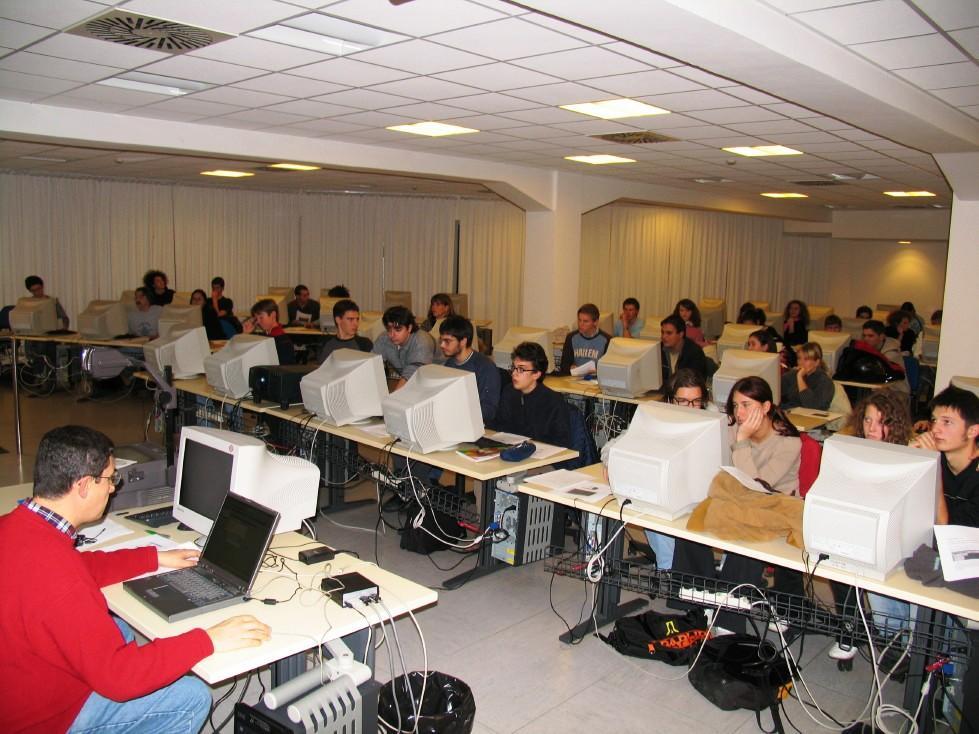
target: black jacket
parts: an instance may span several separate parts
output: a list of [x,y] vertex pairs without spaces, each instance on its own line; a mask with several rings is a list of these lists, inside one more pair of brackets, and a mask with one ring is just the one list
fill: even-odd
[[[691,340],[684,338],[682,349],[676,366],[676,370],[687,368],[692,370],[705,380],[707,379],[707,359],[701,347]],[[674,372],[671,368],[670,356],[666,348],[661,345],[662,368],[663,374],[663,384],[665,385],[669,378]]]
[[571,447],[571,431],[569,409],[562,396],[539,382],[536,388],[530,393],[525,395],[517,390],[510,383],[504,386],[496,416],[492,423],[492,427],[498,430],[530,437],[532,439],[567,448]]

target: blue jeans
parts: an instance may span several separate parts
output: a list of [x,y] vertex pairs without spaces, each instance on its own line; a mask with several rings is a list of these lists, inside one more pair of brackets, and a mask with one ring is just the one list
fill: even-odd
[[[94,692],[90,695],[69,730],[70,734],[81,734],[87,732],[109,732],[116,734],[127,732],[138,732],[142,734],[198,734],[208,715],[212,700],[211,692],[208,686],[196,677],[188,675],[161,689],[142,697],[123,702],[112,701]],[[134,633],[124,620],[113,618],[127,643],[134,641]]]
[[[879,594],[868,592],[868,598],[873,613],[872,617],[873,623],[879,634],[889,639],[893,637],[902,630],[907,630],[913,628],[913,617],[916,613],[917,606],[910,603]],[[903,640],[907,640],[907,633],[896,638],[895,648],[900,648]]]
[[650,547],[656,555],[657,567],[660,570],[669,570],[672,568],[675,548],[675,538],[648,530],[645,530],[647,541]]

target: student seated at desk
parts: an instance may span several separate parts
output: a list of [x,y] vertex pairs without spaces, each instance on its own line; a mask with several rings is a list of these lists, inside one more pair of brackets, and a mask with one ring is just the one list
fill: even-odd
[[798,366],[783,374],[781,380],[781,408],[786,409],[801,407],[819,410],[828,410],[835,394],[835,386],[824,361],[821,345],[815,342],[807,342],[798,349]]
[[856,309],[855,314],[855,318],[868,320],[873,319],[873,310],[869,306],[865,305],[861,305]]
[[212,701],[208,685],[188,674],[192,666],[213,653],[257,646],[269,638],[270,628],[250,615],[232,617],[206,630],[198,628],[139,646],[128,624],[110,614],[101,588],[163,567],[181,568],[197,564],[198,551],[160,551],[153,546],[112,552],[80,552],[74,548],[77,527],[100,519],[119,479],[111,441],[103,434],[87,427],[67,426],[51,430],[42,437],[35,462],[33,497],[0,519],[0,637],[5,657],[0,673],[0,717],[4,731],[198,732],[207,717]]
[[885,328],[885,335],[894,339],[898,342],[901,354],[911,356],[917,338],[917,334],[911,327],[912,314],[902,310],[897,310],[889,313],[887,319],[887,324]]
[[342,284],[337,284],[329,289],[327,293],[327,297],[332,298],[351,298],[350,290]]
[[159,319],[163,306],[151,304],[149,293],[145,287],[138,287],[134,293],[134,301],[137,309],[128,312],[128,333],[134,336],[156,338],[159,332]]
[[685,338],[695,343],[701,347],[706,346],[707,342],[701,327],[701,316],[698,308],[694,301],[685,298],[678,301],[672,314],[682,319],[685,325]]
[[824,321],[824,330],[833,333],[842,333],[842,320],[837,314],[828,314]]
[[684,368],[692,370],[706,380],[707,374],[707,359],[701,347],[694,342],[686,338],[686,324],[679,316],[671,315],[661,320],[661,339],[663,383],[667,383],[671,375]]
[[503,387],[499,406],[491,427],[497,430],[521,435],[550,444],[570,448],[572,444],[570,409],[561,395],[548,388],[543,382],[548,366],[547,355],[539,344],[531,342],[521,342],[512,351],[511,382]]
[[622,306],[622,311],[618,320],[615,322],[613,331],[615,337],[632,338],[639,338],[644,326],[644,320],[639,318],[640,304],[636,298],[630,297],[624,300]]
[[372,352],[381,355],[389,371],[396,380],[391,389],[393,391],[402,388],[421,365],[433,363],[435,344],[428,332],[419,329],[412,311],[402,306],[392,306],[382,314],[382,320],[387,332],[381,335],[373,345]]
[[[449,295],[445,293],[435,293],[430,300],[430,306],[426,317],[419,327],[430,334],[437,320],[456,315],[452,301]],[[433,339],[437,339],[439,335],[433,334]]]
[[[46,299],[50,297],[45,294],[45,289],[44,282],[38,275],[29,275],[25,280],[25,288],[30,292],[32,297],[36,299]],[[56,317],[61,321],[63,330],[69,330],[69,318],[57,298],[55,298]]]
[[221,276],[215,276],[211,282],[211,296],[203,308],[202,318],[209,339],[228,339],[243,331],[243,326],[234,315],[234,305],[232,300],[224,295],[225,281]]
[[794,350],[788,347],[784,347],[780,352],[776,334],[774,337],[770,329],[760,329],[750,334],[745,346],[746,350],[767,353],[780,353],[780,374],[783,373],[794,365],[797,358]]
[[148,270],[143,277],[143,285],[147,292],[149,297],[150,303],[154,305],[163,306],[172,303],[175,291],[168,287],[168,276],[163,271],[157,270]]
[[291,365],[296,364],[295,349],[291,340],[284,330],[278,320],[278,306],[272,299],[263,299],[252,305],[251,314],[252,318],[247,320],[243,324],[243,332],[251,334],[258,328],[268,336],[274,339],[280,365]]
[[360,318],[360,310],[357,304],[349,299],[341,299],[333,305],[332,316],[338,332],[329,338],[322,346],[319,356],[320,361],[325,361],[333,351],[344,348],[358,350],[362,352],[371,352],[373,347],[371,340],[357,334]]
[[287,304],[288,320],[288,326],[310,326],[320,321],[320,303],[311,299],[309,288],[299,283],[294,290],[294,299]]
[[[896,339],[887,336],[884,324],[878,320],[871,319],[863,324],[862,335],[862,340],[856,343],[858,347],[881,358],[889,363],[894,371],[904,374],[905,370],[904,363],[899,344]],[[902,379],[891,383],[891,386],[908,394],[910,388],[906,379]]]
[[[750,477],[763,482],[771,491],[791,495],[798,494],[801,457],[801,441],[798,433],[786,416],[774,403],[770,385],[760,377],[750,376],[738,380],[732,388],[726,406],[730,428],[732,464]],[[735,584],[747,583],[763,589],[764,562],[734,553],[728,553],[719,573],[715,570],[713,551],[709,546],[677,538],[673,563],[673,571],[722,580]],[[717,624],[723,629],[744,632],[745,617],[730,612],[720,611]],[[796,591],[796,585],[801,590],[801,574],[776,574],[776,590]],[[688,607],[684,602],[671,602],[671,606]]]
[[471,372],[475,374],[483,424],[488,425],[496,415],[501,393],[500,371],[491,359],[473,349],[475,334],[474,326],[469,319],[456,315],[446,317],[440,326],[439,347],[445,359],[444,366]]
[[795,299],[788,302],[783,313],[783,341],[787,346],[794,347],[808,342],[808,331],[810,323],[810,318],[807,306],[803,301]]
[[[598,360],[605,354],[611,337],[600,329],[598,324],[600,316],[597,306],[588,302],[579,308],[577,314],[577,330],[570,332],[566,337],[562,351],[559,374],[566,375],[571,374],[572,368],[576,368],[576,373],[581,374],[596,371]],[[583,367],[585,372],[578,372]]]

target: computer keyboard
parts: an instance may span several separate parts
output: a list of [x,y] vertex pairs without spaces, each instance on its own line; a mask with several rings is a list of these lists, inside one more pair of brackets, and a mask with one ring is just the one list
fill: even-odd
[[126,518],[150,527],[157,528],[177,522],[172,513],[172,506],[169,506],[127,515]]
[[194,603],[198,605],[228,597],[229,593],[225,588],[205,578],[195,571],[189,569],[185,572],[178,571],[168,574],[167,581],[172,587],[184,595]]

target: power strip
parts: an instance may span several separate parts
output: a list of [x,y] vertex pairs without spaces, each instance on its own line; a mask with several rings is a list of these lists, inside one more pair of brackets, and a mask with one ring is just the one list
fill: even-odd
[[753,607],[753,603],[748,597],[741,597],[724,592],[715,593],[691,588],[681,588],[679,595],[680,599],[702,604],[707,604],[722,607],[727,607],[746,610],[751,610]]

